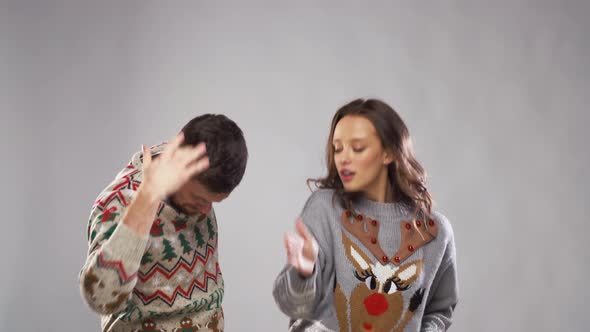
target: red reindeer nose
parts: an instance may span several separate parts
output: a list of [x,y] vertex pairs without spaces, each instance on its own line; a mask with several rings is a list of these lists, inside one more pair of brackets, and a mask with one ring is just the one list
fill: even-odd
[[365,298],[364,303],[366,309],[369,314],[374,316],[378,316],[384,313],[388,308],[388,303],[384,295],[379,293],[375,293]]

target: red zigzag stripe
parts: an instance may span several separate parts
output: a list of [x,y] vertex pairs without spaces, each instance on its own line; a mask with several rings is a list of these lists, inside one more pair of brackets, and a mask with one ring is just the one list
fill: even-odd
[[111,193],[108,197],[103,200],[98,200],[97,202],[100,207],[103,208],[112,201],[112,200],[116,195],[120,199],[124,206],[126,207],[128,204],[124,196],[119,189],[116,191]]
[[121,177],[122,181],[111,189],[112,193],[106,198],[102,200],[98,199],[95,203],[104,208],[116,195],[122,202],[124,206],[127,206],[128,204],[124,196],[120,191],[125,187],[131,182],[133,182],[133,190],[135,190],[139,187],[139,183],[132,179],[133,175],[137,174],[140,171],[134,170]]
[[197,265],[197,262],[201,262],[205,267],[208,262],[210,257],[214,254],[214,248],[208,245],[206,255],[204,259],[195,251],[195,256],[193,257],[193,261],[189,264],[185,261],[178,261],[181,263],[175,267],[172,271],[168,271],[159,264],[147,274],[139,274],[138,278],[143,282],[147,281],[154,276],[158,272],[165,276],[168,280],[182,268],[186,270],[188,273],[192,273],[192,272]]
[[117,271],[121,284],[125,284],[133,280],[137,276],[137,272],[136,272],[128,276],[125,270],[121,261],[109,261],[104,258],[102,251],[98,256],[98,266],[112,269]]
[[126,187],[130,182],[134,181],[134,187],[140,185],[136,181],[132,179],[132,176],[139,172],[138,170],[135,170],[123,176],[122,177],[122,182],[115,186],[112,190],[117,191],[115,190],[119,190],[122,188]]
[[216,265],[216,271],[215,275],[205,270],[203,277],[203,281],[199,282],[196,278],[186,290],[182,289],[181,286],[177,286],[171,295],[169,296],[160,290],[158,290],[150,296],[147,296],[136,289],[134,289],[134,293],[141,299],[145,306],[157,298],[160,298],[165,301],[168,305],[172,305],[172,304],[179,293],[181,295],[185,298],[189,299],[196,285],[196,287],[205,292],[207,291],[207,279],[212,278],[217,284],[217,277],[220,271],[218,263]]

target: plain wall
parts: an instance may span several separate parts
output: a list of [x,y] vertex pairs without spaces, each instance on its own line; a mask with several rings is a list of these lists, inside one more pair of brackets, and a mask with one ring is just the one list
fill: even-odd
[[81,300],[77,278],[86,256],[86,223],[93,200],[142,144],[156,144],[173,136],[188,119],[203,113],[224,113],[238,123],[245,133],[251,157],[243,182],[226,201],[216,206],[220,230],[220,262],[226,284],[224,304],[227,331],[286,331],[287,318],[278,311],[271,294],[273,280],[285,262],[282,233],[291,228],[309,193],[305,179],[324,175],[324,148],[332,115],[339,106],[357,97],[380,97],[395,107],[409,126],[418,158],[428,171],[437,208],[453,223],[458,253],[460,298],[451,331],[584,331],[590,323],[587,307],[589,262],[588,147],[590,64],[590,3],[586,1],[527,1],[233,1],[0,1],[0,125],[2,157],[1,189],[2,218],[0,292],[0,331],[98,331],[98,318]]

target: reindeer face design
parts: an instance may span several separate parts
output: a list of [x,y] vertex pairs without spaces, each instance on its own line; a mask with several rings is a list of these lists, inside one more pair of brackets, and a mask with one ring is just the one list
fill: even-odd
[[404,299],[402,295],[418,277],[422,268],[422,260],[413,261],[397,266],[390,264],[383,265],[380,261],[373,261],[343,233],[343,241],[348,259],[352,262],[355,268],[353,274],[361,283],[353,289],[350,298],[352,331],[391,331],[396,325],[403,328],[410,317],[406,313],[401,320],[404,309]]
[[[348,300],[337,284],[334,293],[335,304],[341,331],[380,331],[387,332],[392,331],[399,332],[403,330],[413,316],[415,311],[422,302],[424,291],[423,287],[413,291],[412,295],[406,304],[403,294],[422,273],[422,259],[404,262],[399,258],[401,251],[399,250],[392,258],[388,258],[376,240],[379,226],[376,220],[368,220],[371,228],[363,226],[364,218],[356,218],[355,223],[349,223],[348,214],[342,214],[342,225],[364,244],[374,256],[383,259],[372,259],[342,231],[342,241],[348,259],[354,267],[352,273],[359,283],[352,291]],[[418,242],[410,238],[413,252],[415,247],[423,246],[427,241]],[[348,306],[350,306],[350,327],[348,323]],[[411,244],[404,244],[407,248]],[[406,228],[405,223],[401,227]]]

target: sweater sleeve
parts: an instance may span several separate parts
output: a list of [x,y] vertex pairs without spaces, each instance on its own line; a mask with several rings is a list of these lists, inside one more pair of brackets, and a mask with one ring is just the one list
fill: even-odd
[[143,254],[146,248],[149,236],[140,236],[127,227],[122,221],[125,209],[134,195],[134,191],[128,190],[127,191],[105,192],[92,209],[90,216],[88,231],[89,248],[86,261],[80,274],[80,287],[82,296],[87,304],[95,311],[101,314],[111,314],[124,309],[125,304],[130,297],[137,280],[137,274]]
[[312,319],[317,305],[324,296],[331,288],[330,280],[334,279],[333,242],[329,226],[328,214],[325,208],[325,204],[316,192],[307,201],[301,214],[303,221],[318,243],[318,256],[312,276],[306,278],[301,276],[295,268],[288,263],[276,278],[273,289],[273,295],[276,302],[281,311],[293,319],[303,318]]
[[435,276],[430,294],[426,304],[421,326],[421,332],[444,332],[450,327],[454,310],[458,302],[458,283],[456,261],[455,247],[453,237],[451,231],[451,237],[444,254],[442,263]]

